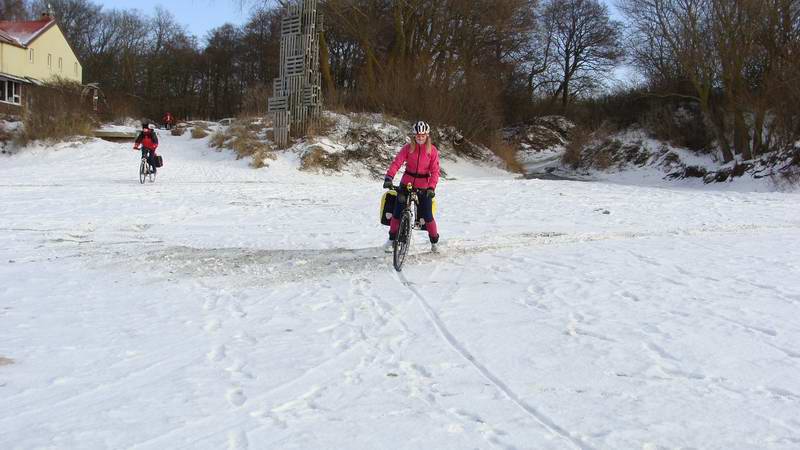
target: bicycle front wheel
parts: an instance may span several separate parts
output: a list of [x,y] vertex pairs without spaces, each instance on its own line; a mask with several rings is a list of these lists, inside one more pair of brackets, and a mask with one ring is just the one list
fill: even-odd
[[146,179],[147,173],[147,164],[146,160],[142,157],[140,164],[139,174],[139,178],[140,184],[144,184]]
[[401,218],[399,229],[393,245],[393,265],[396,271],[401,271],[409,248],[411,244],[412,233],[411,232],[411,217],[410,213],[404,213]]

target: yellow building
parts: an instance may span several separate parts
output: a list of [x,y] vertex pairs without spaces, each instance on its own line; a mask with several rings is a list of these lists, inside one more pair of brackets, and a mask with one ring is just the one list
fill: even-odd
[[0,21],[0,110],[15,113],[25,102],[25,86],[44,82],[59,78],[82,83],[82,67],[61,29],[53,18],[47,14],[43,14],[41,19],[34,21]]

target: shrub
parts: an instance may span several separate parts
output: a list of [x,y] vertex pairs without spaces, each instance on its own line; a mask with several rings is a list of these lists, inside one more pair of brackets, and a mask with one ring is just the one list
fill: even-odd
[[184,127],[176,127],[171,129],[170,134],[173,136],[182,136],[186,133],[186,128]]
[[524,173],[524,168],[517,158],[517,148],[504,140],[499,133],[494,133],[487,144],[488,148],[496,155],[504,161],[508,170],[518,173]]
[[565,146],[565,151],[562,157],[562,163],[574,169],[578,168],[580,166],[583,147],[591,141],[591,132],[582,126],[578,126],[573,129],[571,139]]
[[24,145],[33,140],[43,140],[58,141],[77,136],[92,136],[97,121],[92,114],[91,107],[81,102],[82,87],[77,83],[59,80],[40,86],[33,86],[27,89],[30,100],[30,107],[26,109],[23,118],[24,128],[17,138],[20,145]]
[[5,129],[5,128],[0,127],[0,142],[4,143],[10,141],[14,138],[15,134],[10,131]]
[[[566,144],[564,154],[562,157],[562,163],[576,169],[582,165],[584,148],[594,141],[605,141],[611,132],[605,124],[601,124],[597,129],[590,129],[584,126],[576,126],[571,132],[571,140]],[[598,154],[599,160],[595,160],[595,165],[602,168],[606,168],[610,166],[611,160],[611,155],[608,150],[602,150],[606,154],[602,156]]]
[[611,166],[613,158],[611,154],[609,149],[606,147],[596,153],[593,159],[593,163],[594,167],[600,170],[606,170]]

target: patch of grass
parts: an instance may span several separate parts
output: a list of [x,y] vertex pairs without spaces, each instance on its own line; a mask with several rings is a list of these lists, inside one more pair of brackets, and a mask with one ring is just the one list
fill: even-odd
[[230,148],[237,154],[237,159],[255,155],[257,153],[270,150],[269,146],[265,143],[248,136],[246,137],[235,137],[230,144]]
[[170,130],[170,134],[173,136],[182,136],[186,133],[186,128],[184,127],[175,127]]
[[250,166],[257,169],[269,166],[268,165],[267,160],[275,160],[276,156],[274,152],[267,146],[257,151],[252,156]]
[[258,133],[262,131],[265,127],[263,121],[259,118],[248,118],[244,123],[248,131],[254,133]]
[[306,171],[318,171],[323,170],[337,171],[341,170],[344,161],[339,154],[330,154],[320,147],[311,146],[301,159],[301,164],[300,169]]
[[228,137],[226,133],[222,131],[216,131],[211,137],[208,144],[212,147],[219,149],[223,148]]
[[310,124],[307,134],[309,137],[315,136],[324,136],[328,135],[332,132],[336,125],[336,121],[331,117],[323,114],[318,122]]
[[198,126],[194,126],[196,127],[193,127],[191,133],[191,137],[194,139],[199,139],[207,137],[209,134],[208,130]]
[[276,157],[270,145],[258,139],[256,131],[252,130],[248,123],[241,121],[229,127],[223,131],[219,131],[213,134],[210,140],[210,145],[217,148],[227,148],[233,150],[236,154],[238,160],[249,156],[251,160],[250,165],[255,168],[260,168],[268,166],[267,160],[274,160]]
[[352,127],[366,127],[372,124],[373,122],[369,114],[363,113],[357,113],[350,116],[351,124],[352,122]]

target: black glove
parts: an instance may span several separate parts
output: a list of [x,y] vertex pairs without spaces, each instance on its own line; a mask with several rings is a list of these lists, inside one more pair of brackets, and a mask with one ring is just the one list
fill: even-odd
[[435,197],[435,190],[432,188],[428,188],[426,191],[426,196],[431,199]]
[[392,183],[393,179],[388,177],[387,177],[384,179],[383,188],[388,189],[389,189],[392,187]]

